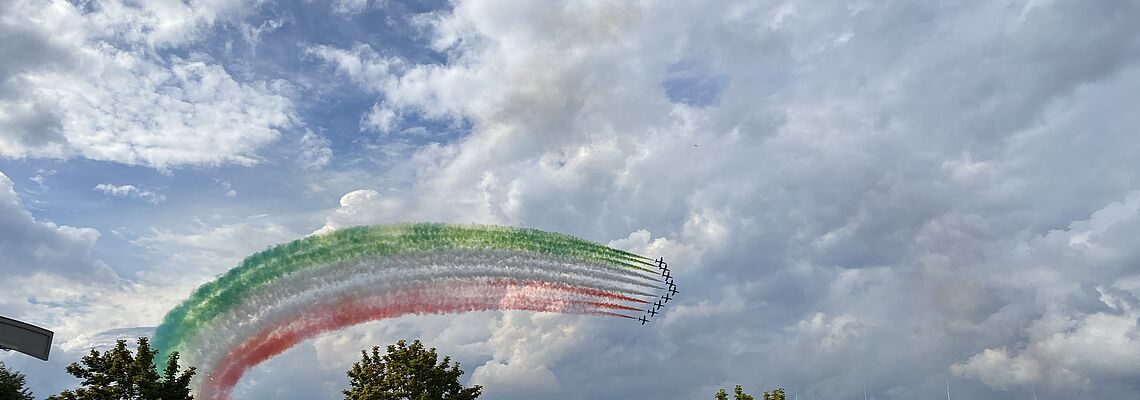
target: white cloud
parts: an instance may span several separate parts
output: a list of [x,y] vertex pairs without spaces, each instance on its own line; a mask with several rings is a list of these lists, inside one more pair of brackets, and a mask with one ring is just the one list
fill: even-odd
[[[407,61],[395,56],[385,56],[378,53],[368,44],[358,43],[351,49],[343,49],[325,45],[310,45],[305,48],[306,54],[328,64],[338,72],[346,76],[359,86],[373,92],[382,92],[397,84],[398,73],[407,67]],[[400,111],[379,101],[372,107],[371,111],[362,116],[360,122],[362,130],[373,130],[383,133],[392,132],[399,124],[402,118]]]
[[0,314],[29,322],[56,331],[55,343],[67,349],[85,342],[80,337],[94,329],[122,324],[137,326],[137,316],[153,316],[155,310],[147,307],[123,292],[138,289],[119,278],[111,268],[92,254],[93,248],[100,235],[95,229],[70,227],[36,219],[24,209],[7,176],[0,172],[0,260],[0,271],[5,277],[0,283]]
[[106,183],[102,183],[95,186],[92,190],[99,191],[110,196],[121,197],[132,197],[145,200],[153,204],[157,204],[166,200],[166,196],[151,190],[141,189],[132,185],[115,185]]
[[305,53],[329,64],[339,72],[344,74],[362,87],[376,91],[382,90],[392,82],[395,77],[394,73],[406,67],[404,60],[393,56],[383,56],[379,54],[367,44],[358,43],[351,49],[342,49],[326,45],[313,45],[305,47]]
[[255,26],[246,22],[241,22],[240,27],[243,38],[251,47],[254,51],[262,39],[262,35],[273,32],[279,29],[292,19],[283,17],[282,18],[268,19]]
[[[1140,310],[1136,308],[1140,294],[1140,279],[1126,267],[1140,256],[1126,238],[1140,232],[1140,193],[1132,192],[1121,202],[1113,202],[1092,213],[1088,219],[1073,222],[1065,229],[1052,231],[1019,244],[1008,262],[1017,267],[995,277],[1000,280],[1010,279],[1006,284],[1035,289],[1038,294],[1034,306],[1042,314],[1022,321],[1024,333],[1002,346],[987,348],[950,367],[954,373],[977,379],[998,389],[1030,384],[1064,386],[1094,390],[1093,383],[1140,376],[1140,364],[1133,361],[1140,352],[1140,341],[1135,336]],[[1080,286],[1069,282],[1083,282]]]
[[209,225],[201,222],[185,231],[177,231],[166,229],[155,229],[133,240],[132,243],[161,257],[164,261],[158,270],[196,271],[207,276],[225,271],[235,266],[246,256],[274,245],[295,240],[300,236],[282,225],[269,221],[256,221],[215,225]]
[[28,179],[38,184],[40,188],[46,188],[46,184],[44,183],[45,179],[44,176],[40,175],[36,175]]
[[[87,261],[91,270],[66,271],[61,268],[79,269],[78,263],[63,258],[69,252],[42,244],[30,243],[35,237],[30,235],[23,247],[38,248],[40,253],[57,255],[41,262],[59,265],[40,265],[27,262],[0,286],[9,296],[0,297],[0,314],[24,317],[56,332],[56,343],[65,351],[79,350],[97,345],[105,345],[109,337],[103,333],[108,330],[157,326],[167,312],[199,285],[235,265],[246,256],[269,246],[295,239],[297,235],[278,224],[260,221],[214,226],[201,224],[186,231],[155,230],[132,240],[133,244],[151,253],[158,261],[153,269],[144,269],[129,280],[118,279],[105,264],[97,261]],[[6,259],[23,260],[18,253],[4,254]],[[90,244],[76,243],[80,251],[89,251]],[[0,250],[8,249],[17,243],[0,243]]]
[[382,133],[388,133],[395,129],[401,120],[401,116],[399,112],[381,103],[377,103],[372,107],[371,111],[367,113],[362,117],[361,124],[363,128],[372,129]]
[[14,189],[12,181],[0,172],[0,218],[3,227],[0,231],[0,255],[5,261],[0,264],[0,269],[6,276],[13,277],[42,274],[56,275],[73,279],[89,279],[95,281],[111,281],[118,279],[107,265],[92,257],[92,247],[101,234],[94,229],[73,227],[37,220],[24,208]]
[[[539,396],[563,391],[550,366],[583,339],[579,333],[582,328],[580,321],[558,318],[553,315],[516,312],[504,312],[502,317],[493,321],[491,329],[492,333],[488,343],[493,350],[492,359],[473,369],[471,383],[483,385],[488,395],[502,394]],[[544,332],[540,336],[534,332]]]
[[[550,398],[702,398],[730,384],[798,386],[805,398],[843,398],[865,385],[876,398],[913,399],[943,392],[947,373],[956,374],[955,388],[989,398],[1011,398],[1028,384],[1062,397],[1137,398],[1136,309],[1140,280],[1135,271],[1140,181],[1135,93],[1140,91],[1138,9],[1134,4],[1066,1],[962,4],[895,1],[860,4],[743,2],[668,3],[460,1],[434,13],[412,17],[440,57],[416,58],[362,44],[338,48],[317,37],[304,52],[377,99],[359,118],[364,129],[404,133],[406,120],[422,118],[471,128],[456,140],[422,146],[398,167],[412,182],[373,186],[377,172],[344,173],[353,186],[327,214],[324,230],[359,224],[422,220],[523,225],[565,232],[671,260],[682,293],[653,326],[641,327],[612,320],[527,314],[487,314],[391,320],[319,339],[284,358],[286,366],[320,364],[326,386],[338,381],[356,350],[402,337],[431,337],[503,398],[529,398],[541,391],[528,383],[544,382]],[[153,80],[164,97],[241,109],[241,105],[173,92],[200,81],[176,77],[175,67],[197,70],[250,99],[272,100],[286,91],[270,82],[227,83],[225,72],[201,57],[155,60],[152,53],[98,43],[108,36],[157,48],[191,42],[223,14],[194,13],[151,39],[146,21],[98,24],[114,34],[40,30],[77,26],[111,11],[78,16],[64,3],[54,3],[39,15],[43,24],[3,21],[13,39],[0,46],[35,49],[1,67],[16,79],[3,82],[3,153],[82,154],[49,96],[11,95],[51,84],[26,78],[52,75],[90,81],[90,93],[131,97],[129,75]],[[166,256],[164,266],[213,274],[255,249],[233,244],[255,236],[259,247],[291,234],[273,225],[223,224],[178,232],[158,229],[135,243]],[[216,158],[186,163],[256,163],[256,149],[275,138],[290,104],[282,103],[253,120],[250,136],[220,136]],[[277,366],[279,374],[250,375],[282,394],[299,385],[300,372]],[[175,158],[138,158],[143,165],[176,165]],[[322,141],[314,139],[310,160],[322,165]],[[88,153],[91,159],[124,159],[120,152]],[[105,66],[104,73],[84,73],[79,64]]]
[[[1136,277],[1129,270],[1131,229],[1109,228],[1099,237],[1094,223],[1120,210],[1095,211],[1139,188],[1130,93],[1138,89],[1137,30],[1121,16],[1140,17],[1140,9],[1119,4],[1088,8],[1070,0],[1007,8],[1003,5],[941,7],[904,1],[848,6],[751,2],[707,4],[524,3],[467,1],[417,20],[447,61],[418,65],[360,44],[347,50],[318,45],[309,52],[379,98],[362,120],[379,130],[393,130],[409,112],[442,122],[468,120],[472,134],[457,141],[423,148],[411,159],[417,181],[406,189],[377,188],[350,193],[329,217],[325,227],[414,219],[491,222],[551,229],[687,260],[677,266],[702,273],[683,275],[678,317],[703,318],[701,324],[673,324],[652,345],[684,344],[673,355],[689,374],[666,372],[670,396],[727,381],[813,382],[804,395],[832,398],[864,383],[887,398],[915,398],[938,390],[946,373],[975,353],[990,361],[1016,357],[1035,342],[1022,333],[1039,328],[1052,347],[1092,355],[1101,349],[1076,346],[1086,335],[1064,336],[1065,326],[1102,330],[1106,341],[1128,347],[1125,318],[1099,318],[1093,288]],[[1008,374],[964,383],[980,393],[1007,393],[1014,385],[1071,368],[1079,381],[1100,382],[1099,393],[1130,397],[1139,374],[1121,363],[1113,376],[1107,367],[1083,362],[1035,372],[1026,361],[1015,361]],[[573,370],[574,356],[550,369],[562,388],[610,374],[637,383],[638,376],[602,366],[587,373]],[[675,87],[679,70],[702,85],[697,99]],[[1039,325],[1047,303],[1065,304],[1051,312],[1072,325]],[[858,363],[884,366],[856,377],[843,367]],[[621,396],[620,390],[609,388],[575,396]],[[616,334],[591,336],[598,343],[621,343]],[[1055,380],[1054,393],[1075,393]],[[1049,233],[1072,222],[1071,233]]]
[[233,185],[228,181],[224,179],[219,178],[215,178],[215,182],[224,192],[225,196],[230,197],[237,197],[238,193],[235,188],[233,190]]
[[364,225],[399,222],[400,214],[403,205],[392,199],[386,199],[379,192],[369,189],[362,189],[347,193],[340,198],[339,202],[340,206],[331,213],[326,219],[326,224],[312,234],[320,234],[333,230],[358,225]]
[[332,12],[344,16],[352,16],[365,11],[370,8],[382,8],[386,6],[387,0],[334,0],[330,2]]
[[306,131],[300,140],[300,156],[299,161],[304,168],[314,170],[318,170],[323,168],[329,164],[333,157],[333,153],[330,147],[330,141],[326,138],[314,133],[310,131]]
[[239,17],[246,6],[236,2],[212,3],[145,2],[134,5],[113,1],[100,3],[87,13],[67,1],[36,2],[18,1],[6,2],[0,29],[22,41],[15,45],[36,47],[35,55],[19,62],[5,61],[6,78],[0,91],[0,128],[0,155],[7,157],[85,158],[165,169],[185,165],[253,164],[259,162],[256,151],[279,137],[279,131],[295,124],[291,101],[287,98],[288,84],[278,81],[240,82],[207,57],[190,51],[188,56],[160,55],[160,49],[190,44],[221,19]]

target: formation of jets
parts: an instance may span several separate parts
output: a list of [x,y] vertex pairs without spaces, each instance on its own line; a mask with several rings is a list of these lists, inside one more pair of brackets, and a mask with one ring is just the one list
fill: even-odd
[[651,318],[659,314],[659,310],[663,307],[678,293],[677,288],[667,264],[662,257],[655,261],[661,275],[664,279],[664,281],[667,286],[664,294],[657,299],[646,311],[646,314],[637,319],[643,325],[648,323]]

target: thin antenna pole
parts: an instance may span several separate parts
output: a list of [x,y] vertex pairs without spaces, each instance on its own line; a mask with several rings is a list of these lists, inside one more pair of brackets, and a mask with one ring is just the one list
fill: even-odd
[[1035,385],[1031,386],[1033,393],[1033,400],[1037,400],[1037,399],[1035,391]]
[[794,399],[797,400],[798,400],[798,383],[794,385]]
[[867,400],[867,394],[866,385],[864,382],[863,387],[864,400]]
[[948,378],[946,378],[947,399],[947,400],[951,400],[950,387],[949,388]]

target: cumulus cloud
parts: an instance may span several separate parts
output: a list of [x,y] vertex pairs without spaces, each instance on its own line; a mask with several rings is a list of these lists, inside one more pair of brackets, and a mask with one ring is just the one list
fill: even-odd
[[[316,233],[352,225],[420,220],[511,224],[561,231],[671,261],[682,294],[651,327],[608,320],[523,313],[496,313],[390,320],[317,339],[251,375],[247,388],[295,388],[298,374],[283,365],[315,365],[327,385],[339,378],[359,348],[419,336],[464,360],[472,381],[487,383],[499,398],[699,398],[740,382],[750,391],[796,386],[805,398],[838,398],[866,389],[876,398],[910,399],[942,394],[948,374],[956,390],[987,398],[1011,398],[1034,386],[1060,397],[1136,398],[1140,395],[1136,314],[1140,288],[1134,239],[1140,231],[1140,146],[1134,93],[1140,92],[1140,5],[1062,0],[954,4],[900,1],[854,4],[763,2],[671,3],[458,1],[436,12],[409,17],[429,41],[434,56],[414,58],[372,45],[305,41],[304,55],[376,99],[359,117],[361,129],[398,134],[412,118],[470,129],[458,138],[419,146],[397,170],[409,183],[344,190]],[[61,1],[39,10],[15,1],[2,21],[5,49],[27,49],[25,57],[2,63],[0,152],[9,157],[82,157],[155,166],[258,162],[255,151],[293,123],[284,87],[270,81],[239,82],[207,58],[191,54],[157,59],[153,50],[192,42],[225,16],[196,3],[165,6],[186,13],[164,14],[151,6],[113,7],[81,13]],[[291,230],[271,224],[225,223],[178,231],[159,228],[133,242],[160,255],[172,270],[197,271],[203,280],[263,246],[293,238]],[[153,105],[168,100],[178,115],[143,116],[128,102],[105,110],[129,116],[107,130],[72,128],[93,109],[75,93],[52,85],[68,80],[84,82],[84,95],[133,99],[136,78]],[[300,163],[327,170],[333,145],[315,134],[301,136]],[[182,133],[189,145],[150,141],[118,132],[154,125]],[[95,240],[15,212],[16,222],[85,244]],[[224,111],[226,123],[202,125],[175,101]],[[212,135],[208,147],[190,130],[246,126],[241,135]],[[168,29],[145,29],[153,20],[116,17],[187,15]],[[124,145],[92,148],[97,133]],[[149,149],[189,148],[184,154],[147,153]],[[367,3],[341,2],[347,16]],[[31,24],[8,15],[34,15],[45,23]]]
[[[488,345],[493,349],[492,359],[473,369],[471,383],[485,385],[488,395],[517,397],[559,394],[563,389],[551,367],[556,363],[581,341],[586,339],[581,333],[579,323],[572,319],[557,318],[553,315],[512,312],[507,312],[491,323],[491,334]],[[542,336],[533,335],[538,331],[544,332]]]
[[0,36],[13,38],[3,45],[19,56],[3,61],[0,107],[0,155],[7,157],[85,158],[165,169],[185,165],[253,164],[259,162],[255,151],[278,138],[280,131],[295,124],[291,101],[286,96],[288,85],[279,81],[240,82],[210,58],[192,51],[180,56],[164,51],[199,40],[210,27],[221,20],[241,15],[247,7],[241,3],[127,3],[115,1],[77,4],[64,1],[39,2],[13,1],[2,4],[4,17],[0,18]]
[[378,224],[399,222],[399,212],[404,207],[396,200],[383,198],[379,191],[368,189],[361,189],[347,193],[340,198],[339,207],[326,217],[326,224],[312,234],[319,234],[342,228],[358,225]]
[[[841,396],[863,386],[885,398],[912,398],[938,392],[947,373],[966,378],[964,390],[993,394],[1019,390],[1033,382],[1056,392],[1136,396],[1136,374],[1128,364],[1096,364],[1081,357],[1050,367],[1035,360],[1105,350],[1077,345],[1099,340],[1130,348],[1128,314],[1105,305],[1096,287],[1132,293],[1131,251],[1122,245],[1131,232],[1121,226],[1098,234],[1084,227],[1129,207],[1138,181],[1131,94],[1139,81],[1137,28],[1126,22],[1140,13],[1135,5],[1105,4],[1092,7],[1069,1],[943,7],[904,1],[855,6],[751,2],[738,4],[524,4],[470,1],[418,19],[447,61],[419,65],[363,45],[347,48],[315,46],[309,52],[379,99],[363,120],[380,130],[390,130],[409,112],[440,121],[469,121],[472,133],[458,141],[421,148],[411,160],[418,181],[408,190],[368,189],[348,194],[328,218],[327,227],[405,219],[493,222],[547,228],[678,257],[678,281],[691,285],[676,309],[678,322],[637,349],[652,354],[672,345],[675,359],[710,359],[710,365],[685,365],[686,374],[663,372],[670,386],[659,394],[693,394],[729,382],[802,383],[804,395]],[[587,372],[569,367],[582,361],[569,355],[549,368],[562,387],[589,387],[585,382],[612,374],[637,383],[636,374],[602,365]],[[600,348],[620,345],[622,334],[609,331],[591,336]],[[842,366],[869,362],[882,367],[853,374]],[[1096,382],[1079,389],[1062,382]]]
[[1137,315],[1137,278],[1127,269],[1140,255],[1124,238],[1140,231],[1140,193],[1132,192],[1121,202],[1110,203],[1084,220],[1072,222],[1066,229],[1058,229],[1020,244],[1009,262],[1020,267],[1019,278],[1006,284],[1035,288],[1038,293],[1033,305],[1040,314],[1023,320],[1022,333],[1003,345],[984,349],[951,367],[955,373],[980,380],[991,386],[1003,388],[1048,382],[1052,384],[1094,390],[1096,385],[1122,384],[1140,373],[1140,366],[1132,361],[1140,348],[1140,342],[1135,337]]

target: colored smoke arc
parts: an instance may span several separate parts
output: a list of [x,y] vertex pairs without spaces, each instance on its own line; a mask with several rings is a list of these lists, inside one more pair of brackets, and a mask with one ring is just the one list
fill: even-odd
[[431,314],[494,310],[522,310],[635,318],[628,314],[641,312],[665,288],[653,259],[566,235],[525,228],[417,223],[346,228],[300,239],[251,255],[230,271],[198,288],[190,297],[170,311],[156,331],[153,344],[164,352],[178,351],[187,363],[200,369],[194,385],[197,399],[226,399],[245,371],[307,339],[364,322],[411,314]]

